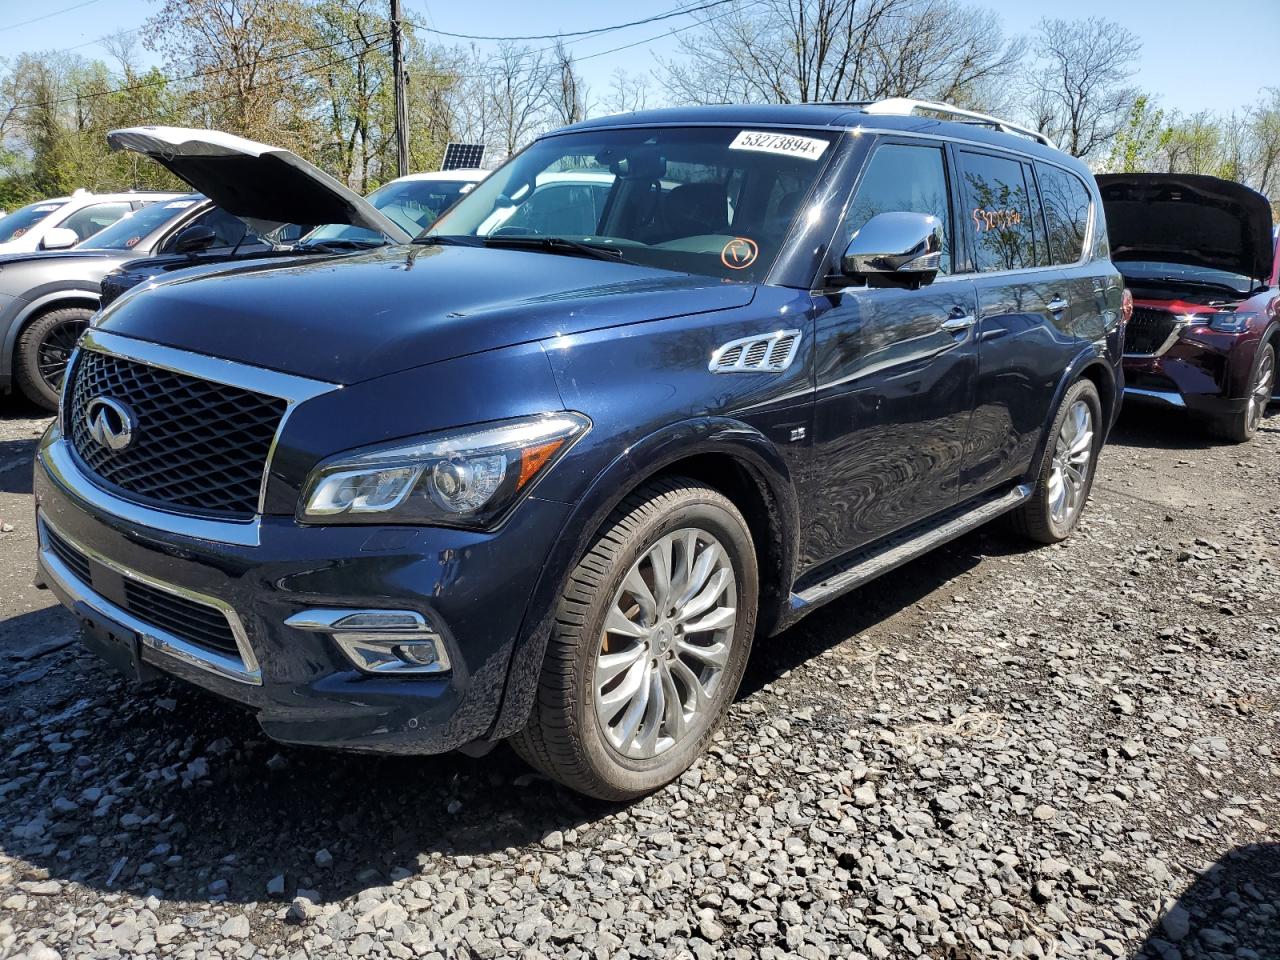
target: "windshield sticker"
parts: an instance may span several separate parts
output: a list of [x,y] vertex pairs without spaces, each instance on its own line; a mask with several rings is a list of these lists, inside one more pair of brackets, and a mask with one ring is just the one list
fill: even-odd
[[165,205],[164,209],[184,209],[193,205],[198,201],[192,200],[179,200],[175,201],[171,201]]
[[724,245],[721,254],[722,263],[729,269],[740,270],[750,267],[758,257],[759,251],[758,245],[751,239],[743,237],[735,237]]
[[971,216],[974,223],[976,232],[1007,229],[1020,225],[1023,219],[1020,211],[1014,208],[989,210],[978,206],[972,211]]
[[825,139],[761,131],[741,131],[729,146],[730,149],[755,151],[814,160],[818,159],[829,145],[829,141]]

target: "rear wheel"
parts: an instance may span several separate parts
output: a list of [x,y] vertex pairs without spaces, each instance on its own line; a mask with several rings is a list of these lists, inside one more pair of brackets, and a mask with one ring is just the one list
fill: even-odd
[[750,532],[739,510],[719,492],[690,480],[673,478],[646,487],[627,498],[610,519],[607,528],[573,572],[559,602],[530,722],[511,742],[523,759],[576,791],[603,799],[623,800],[651,792],[678,776],[701,754],[737,691],[751,647],[757,600],[757,570]]
[[1273,344],[1264,343],[1258,349],[1250,379],[1249,393],[1246,404],[1241,411],[1213,421],[1212,426],[1216,435],[1230,442],[1242,443],[1251,440],[1258,430],[1267,406],[1271,401],[1276,379],[1276,353]]
[[47,312],[29,323],[18,338],[15,365],[15,379],[20,390],[29,400],[49,410],[57,410],[62,383],[70,356],[80,336],[87,327],[93,311],[84,307],[64,307]]
[[1069,387],[1054,419],[1034,493],[1010,516],[1014,529],[1033,540],[1048,544],[1065,540],[1075,530],[1090,492],[1103,435],[1101,402],[1095,385],[1085,378]]

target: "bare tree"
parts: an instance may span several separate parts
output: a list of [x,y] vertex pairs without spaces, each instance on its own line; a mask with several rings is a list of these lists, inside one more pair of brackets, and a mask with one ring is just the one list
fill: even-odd
[[576,123],[586,118],[588,110],[587,100],[588,90],[587,86],[577,72],[575,63],[571,55],[562,42],[558,41],[553,51],[554,77],[550,78],[548,94],[549,108],[556,122],[561,125]]
[[938,98],[974,102],[983,88],[1007,81],[1023,54],[1024,42],[1005,38],[996,16],[951,0],[756,0],[706,12],[702,28],[682,36],[679,56],[663,68],[671,99],[685,103],[752,102],[782,103],[863,100],[895,96]]
[[528,47],[503,43],[482,74],[482,84],[488,113],[486,141],[508,155],[515,153],[536,136],[545,124],[550,91],[556,75],[556,64],[546,58],[545,52]]
[[1128,81],[1134,75],[1141,44],[1137,37],[1119,24],[1096,17],[1083,20],[1042,19],[1034,50],[1041,64],[1030,80],[1032,122],[1056,139],[1061,148],[1077,157],[1090,157],[1109,144],[1126,124],[1130,109],[1139,93]]
[[649,101],[649,83],[645,74],[632,74],[621,68],[617,68],[611,76],[609,89],[602,106],[606,114],[627,113],[646,109]]

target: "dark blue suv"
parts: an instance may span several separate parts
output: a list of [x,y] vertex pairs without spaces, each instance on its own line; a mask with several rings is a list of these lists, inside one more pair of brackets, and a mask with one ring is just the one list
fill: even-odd
[[480,752],[507,737],[530,763],[588,795],[629,798],[671,781],[700,754],[735,694],[750,650],[821,604],[1001,514],[1035,541],[1058,542],[1076,528],[1120,394],[1121,279],[1109,260],[1102,210],[1090,171],[1028,131],[949,107],[892,103],[672,109],[590,121],[544,136],[478,185],[413,244],[297,262],[251,264],[134,291],[108,307],[83,338],[66,379],[60,417],[41,442],[36,473],[40,576],[84,622],[85,643],[129,675],[173,674],[251,707],[267,735],[282,741],[397,753]]

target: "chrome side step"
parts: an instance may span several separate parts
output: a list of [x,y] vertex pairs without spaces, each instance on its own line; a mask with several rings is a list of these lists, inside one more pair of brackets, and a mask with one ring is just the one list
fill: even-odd
[[824,602],[860,586],[1012,510],[1028,499],[1033,491],[1033,485],[1022,484],[999,496],[943,514],[941,522],[935,519],[923,530],[917,525],[854,554],[848,565],[815,584],[791,595],[791,607],[794,612]]

